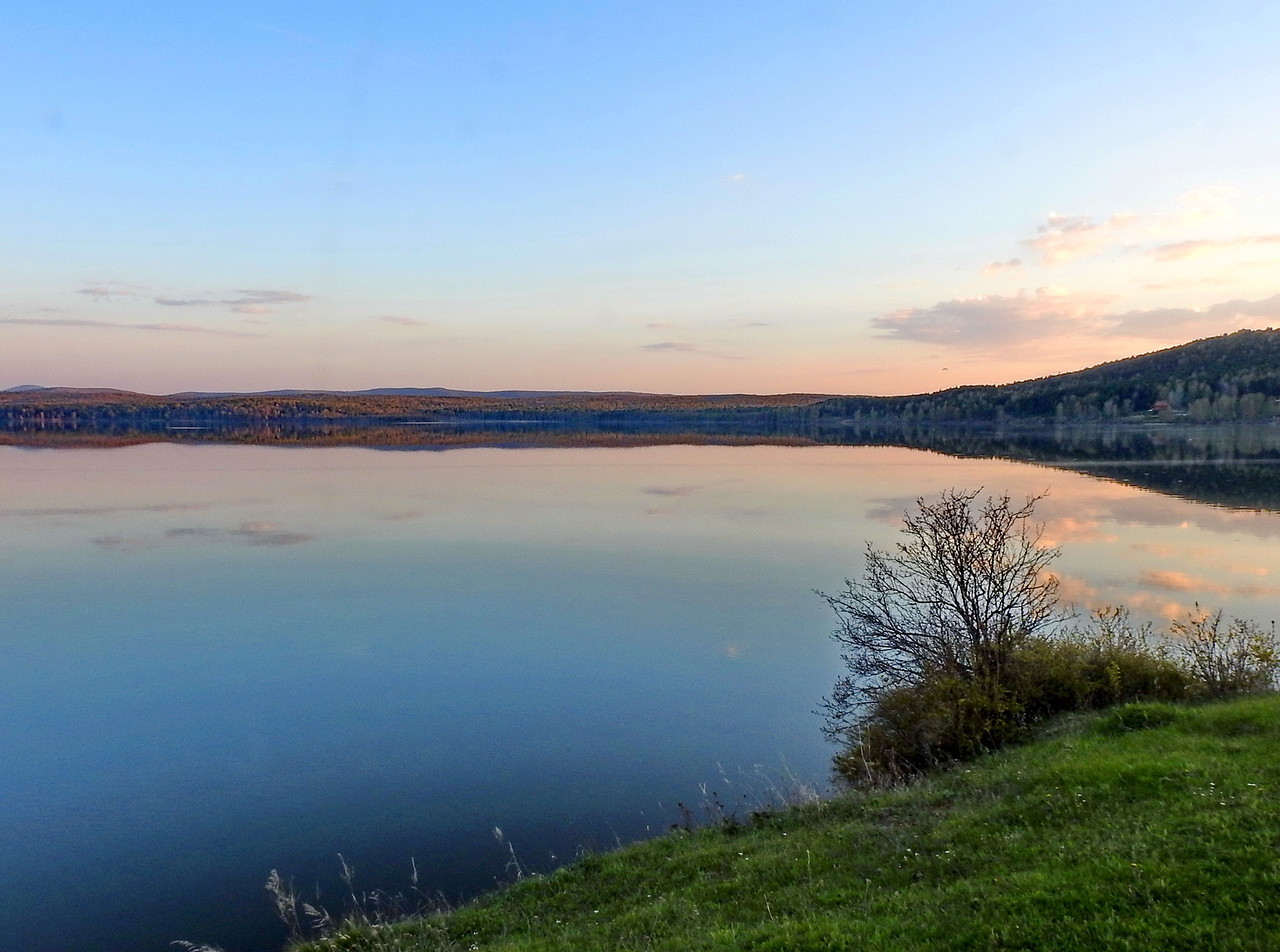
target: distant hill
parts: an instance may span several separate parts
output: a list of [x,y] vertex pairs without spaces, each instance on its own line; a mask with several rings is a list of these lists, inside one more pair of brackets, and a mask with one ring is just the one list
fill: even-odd
[[831,398],[812,408],[822,418],[840,417],[863,423],[998,421],[1023,419],[1052,421],[1119,420],[1143,417],[1176,418],[1196,422],[1272,419],[1280,415],[1280,329],[1239,331],[1077,371],[1004,385],[959,387],[928,394],[896,397],[853,396]]
[[56,394],[79,395],[105,395],[136,396],[133,392],[124,390],[107,388],[48,387],[35,385],[21,385],[2,390],[0,394]]
[[167,395],[176,398],[201,398],[253,396],[260,397],[301,396],[336,396],[345,397],[378,396],[465,397],[497,399],[537,399],[547,397],[580,396],[627,396],[650,397],[657,395],[630,391],[544,391],[522,390],[481,391],[459,390],[444,388],[377,388],[353,391],[323,390],[294,390],[290,389],[252,392],[184,392]]
[[800,393],[765,395],[741,394],[689,395],[583,391],[466,391],[443,388],[380,388],[357,391],[278,390],[254,393],[187,392],[160,396],[108,389],[19,386],[0,392],[0,426],[59,425],[93,426],[130,420],[152,424],[193,420],[214,425],[288,419],[405,419],[428,415],[437,420],[502,415],[531,419],[575,420],[581,426],[607,415],[613,423],[622,415],[637,421],[662,415],[685,423],[709,418],[728,426],[734,419],[772,420],[779,426],[842,426],[873,427],[965,423],[1112,421],[1157,419],[1193,422],[1270,420],[1280,417],[1280,329],[1239,331],[1073,372],[1002,385],[961,387],[910,396],[836,396]]
[[[409,388],[377,388],[353,391],[292,389],[248,392],[234,391],[186,391],[164,395],[174,399],[197,399],[239,397],[273,397],[328,396],[344,397],[377,396],[468,397],[498,399],[535,399],[547,397],[582,396],[596,397],[605,396],[652,397],[660,395],[630,391],[544,391],[522,390],[482,391],[459,390],[444,388]],[[133,396],[153,396],[124,390],[104,388],[52,387],[26,384],[0,390],[4,394],[31,394],[35,393],[56,394],[115,394]]]

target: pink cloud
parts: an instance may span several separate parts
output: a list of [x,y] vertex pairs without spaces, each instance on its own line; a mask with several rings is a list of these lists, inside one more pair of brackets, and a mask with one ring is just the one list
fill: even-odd
[[1022,263],[1020,259],[1015,257],[1004,261],[997,261],[991,262],[982,268],[980,273],[985,276],[993,276],[1013,272],[1020,271],[1022,267]]
[[1275,245],[1280,244],[1280,234],[1264,234],[1266,235],[1246,236],[1229,239],[1208,239],[1190,240],[1161,245],[1151,250],[1150,254],[1158,261],[1164,262],[1185,260],[1239,247]]
[[1095,223],[1089,216],[1068,216],[1050,212],[1046,224],[1039,227],[1037,236],[1022,243],[1037,252],[1043,264],[1052,266],[1069,262],[1081,258],[1095,256],[1116,242],[1118,233],[1132,227],[1140,221],[1140,216],[1130,213],[1120,213],[1112,215],[1100,223]]
[[905,309],[875,317],[871,323],[887,337],[977,350],[1084,335],[1105,335],[1162,341],[1220,334],[1250,326],[1267,326],[1280,320],[1280,294],[1259,301],[1231,300],[1200,309],[1186,308],[1136,309],[1120,313],[1107,308],[1111,298],[1051,286],[1011,296],[989,295],[944,301],[927,308]]

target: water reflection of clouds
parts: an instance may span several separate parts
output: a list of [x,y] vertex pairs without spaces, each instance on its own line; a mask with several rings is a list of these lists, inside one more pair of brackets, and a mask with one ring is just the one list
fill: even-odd
[[1098,601],[1099,592],[1097,588],[1082,578],[1064,573],[1054,572],[1054,576],[1058,582],[1058,593],[1061,600],[1069,605],[1080,606],[1090,609],[1101,607]]
[[1201,578],[1193,577],[1187,573],[1175,570],[1147,570],[1139,573],[1138,582],[1144,586],[1180,592],[1192,591],[1223,592],[1229,591],[1229,587]]
[[641,492],[645,494],[670,498],[683,498],[691,496],[704,487],[684,485],[686,486],[651,486],[642,488]]
[[1280,538],[1280,520],[1252,510],[1238,510],[1210,507],[1153,495],[1144,494],[1113,501],[1104,513],[1114,521],[1127,525],[1184,528],[1192,526],[1211,532],[1230,534],[1244,533],[1260,539]]
[[153,540],[126,537],[118,535],[104,535],[93,539],[93,544],[103,549],[126,552],[154,548],[156,544]]
[[1114,542],[1117,538],[1114,534],[1102,531],[1102,520],[1092,516],[1079,517],[1068,516],[1046,520],[1043,524],[1043,530],[1040,540],[1041,546],[1054,547],[1074,543]]
[[208,540],[214,541],[231,539],[250,546],[289,546],[310,542],[317,537],[312,533],[283,530],[272,522],[245,522],[235,529],[225,530],[211,527],[191,526],[171,527],[159,535],[139,537],[108,534],[92,539],[93,544],[103,549],[119,551],[133,551],[158,547],[165,540],[172,542]]
[[243,523],[239,529],[232,530],[230,534],[241,538],[248,544],[254,546],[286,546],[299,544],[311,541],[316,537],[312,534],[301,532],[292,532],[280,530],[275,524],[267,522]]
[[152,504],[131,506],[61,507],[0,510],[0,517],[56,517],[79,516],[107,516],[134,513],[163,513],[206,510],[210,506],[203,504],[174,503],[176,504]]
[[1133,587],[1136,583],[1123,579],[1112,579],[1098,585],[1075,575],[1054,572],[1059,582],[1059,595],[1063,603],[1078,611],[1092,612],[1111,607],[1123,606],[1129,609],[1138,617],[1160,618],[1166,620],[1184,616],[1190,606],[1169,598],[1167,594],[1145,591],[1140,587]]
[[868,521],[897,528],[901,526],[904,513],[915,508],[918,500],[916,496],[902,496],[900,497],[880,497],[872,501],[873,505],[864,510],[864,516]]
[[1168,544],[1152,543],[1132,543],[1128,546],[1133,551],[1165,560],[1178,560],[1193,559],[1201,563],[1212,563],[1217,569],[1232,574],[1259,577],[1271,575],[1271,570],[1267,565],[1235,561],[1226,561],[1234,552],[1221,546],[1196,546],[1180,547]]
[[1280,594],[1280,586],[1253,585],[1233,585],[1194,576],[1182,571],[1167,570],[1149,570],[1141,572],[1138,577],[1139,583],[1147,587],[1182,592],[1200,592],[1247,597],[1261,597]]
[[427,509],[408,509],[406,510],[384,514],[381,519],[388,522],[407,522],[423,518],[431,514]]
[[1179,601],[1171,600],[1166,596],[1155,593],[1134,591],[1127,594],[1124,598],[1116,600],[1115,604],[1123,605],[1139,616],[1144,615],[1168,621],[1184,617],[1192,610],[1193,606]]

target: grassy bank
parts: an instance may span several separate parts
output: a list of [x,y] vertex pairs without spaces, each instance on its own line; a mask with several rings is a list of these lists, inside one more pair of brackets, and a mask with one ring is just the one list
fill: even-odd
[[443,917],[376,928],[344,929],[324,941],[295,946],[296,952],[369,949],[634,950],[1187,949],[1272,949],[1280,947],[1280,698],[1275,695],[1196,707],[1139,705],[1066,721],[1035,743],[1005,751],[907,789],[854,795],[767,816],[749,825],[671,834],[612,854],[587,857],[553,875],[527,881]]

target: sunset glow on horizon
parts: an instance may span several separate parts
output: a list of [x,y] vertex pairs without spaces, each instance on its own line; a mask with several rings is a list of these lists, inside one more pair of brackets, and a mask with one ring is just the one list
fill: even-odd
[[1280,67],[1274,54],[1280,7],[1262,2],[1000,3],[593,3],[541,0],[428,7],[403,2],[139,5],[59,0],[12,10],[1,71],[5,117],[4,292],[0,299],[0,385],[111,387],[147,392],[402,387],[727,393],[908,393],[1045,376],[1239,329],[1280,326]]

